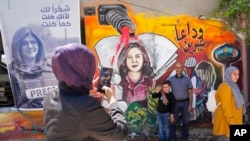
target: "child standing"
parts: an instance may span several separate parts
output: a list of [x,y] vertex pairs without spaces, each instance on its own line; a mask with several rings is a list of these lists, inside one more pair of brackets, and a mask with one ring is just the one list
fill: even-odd
[[173,123],[174,121],[174,116],[175,102],[175,98],[171,91],[170,93],[171,86],[171,82],[167,80],[160,84],[162,85],[156,87],[156,93],[152,94],[153,99],[154,98],[158,98],[157,115],[158,127],[159,137],[159,141],[166,141],[170,140],[170,123]]

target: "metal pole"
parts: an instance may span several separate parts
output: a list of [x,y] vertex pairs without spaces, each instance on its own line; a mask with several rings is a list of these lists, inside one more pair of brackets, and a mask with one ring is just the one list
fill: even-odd
[[247,60],[247,48],[246,41],[245,39],[241,39],[242,55],[242,61],[243,65],[242,63],[243,67],[242,65],[243,73],[242,71],[243,75],[242,74],[243,78],[243,93],[245,101],[245,104],[249,103],[248,102],[248,74],[247,63],[248,65]]

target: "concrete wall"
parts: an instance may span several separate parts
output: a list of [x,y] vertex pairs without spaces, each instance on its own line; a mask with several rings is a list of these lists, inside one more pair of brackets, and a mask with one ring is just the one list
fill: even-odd
[[177,15],[181,14],[185,14],[193,16],[197,16],[204,15],[206,16],[210,14],[212,10],[217,6],[218,0],[185,0],[187,1],[181,0],[132,0],[81,0],[81,4],[85,6],[87,6],[89,2],[90,3],[103,3],[101,2],[108,3],[116,3],[118,2],[131,5],[132,6],[135,13],[140,12],[154,12],[157,14],[161,14],[169,16]]

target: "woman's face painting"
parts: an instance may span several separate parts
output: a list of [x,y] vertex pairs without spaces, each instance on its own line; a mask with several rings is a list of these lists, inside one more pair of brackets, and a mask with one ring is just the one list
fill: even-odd
[[143,56],[141,52],[138,48],[131,48],[128,52],[126,60],[126,64],[129,70],[134,72],[141,71],[141,69],[143,65]]

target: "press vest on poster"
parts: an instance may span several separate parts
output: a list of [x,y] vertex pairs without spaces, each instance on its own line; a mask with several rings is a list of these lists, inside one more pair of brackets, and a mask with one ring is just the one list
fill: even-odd
[[26,89],[26,90],[25,92],[28,99],[32,99],[37,98],[44,97],[47,93],[48,92],[57,88],[57,86],[45,86],[47,87],[43,87],[31,89]]

